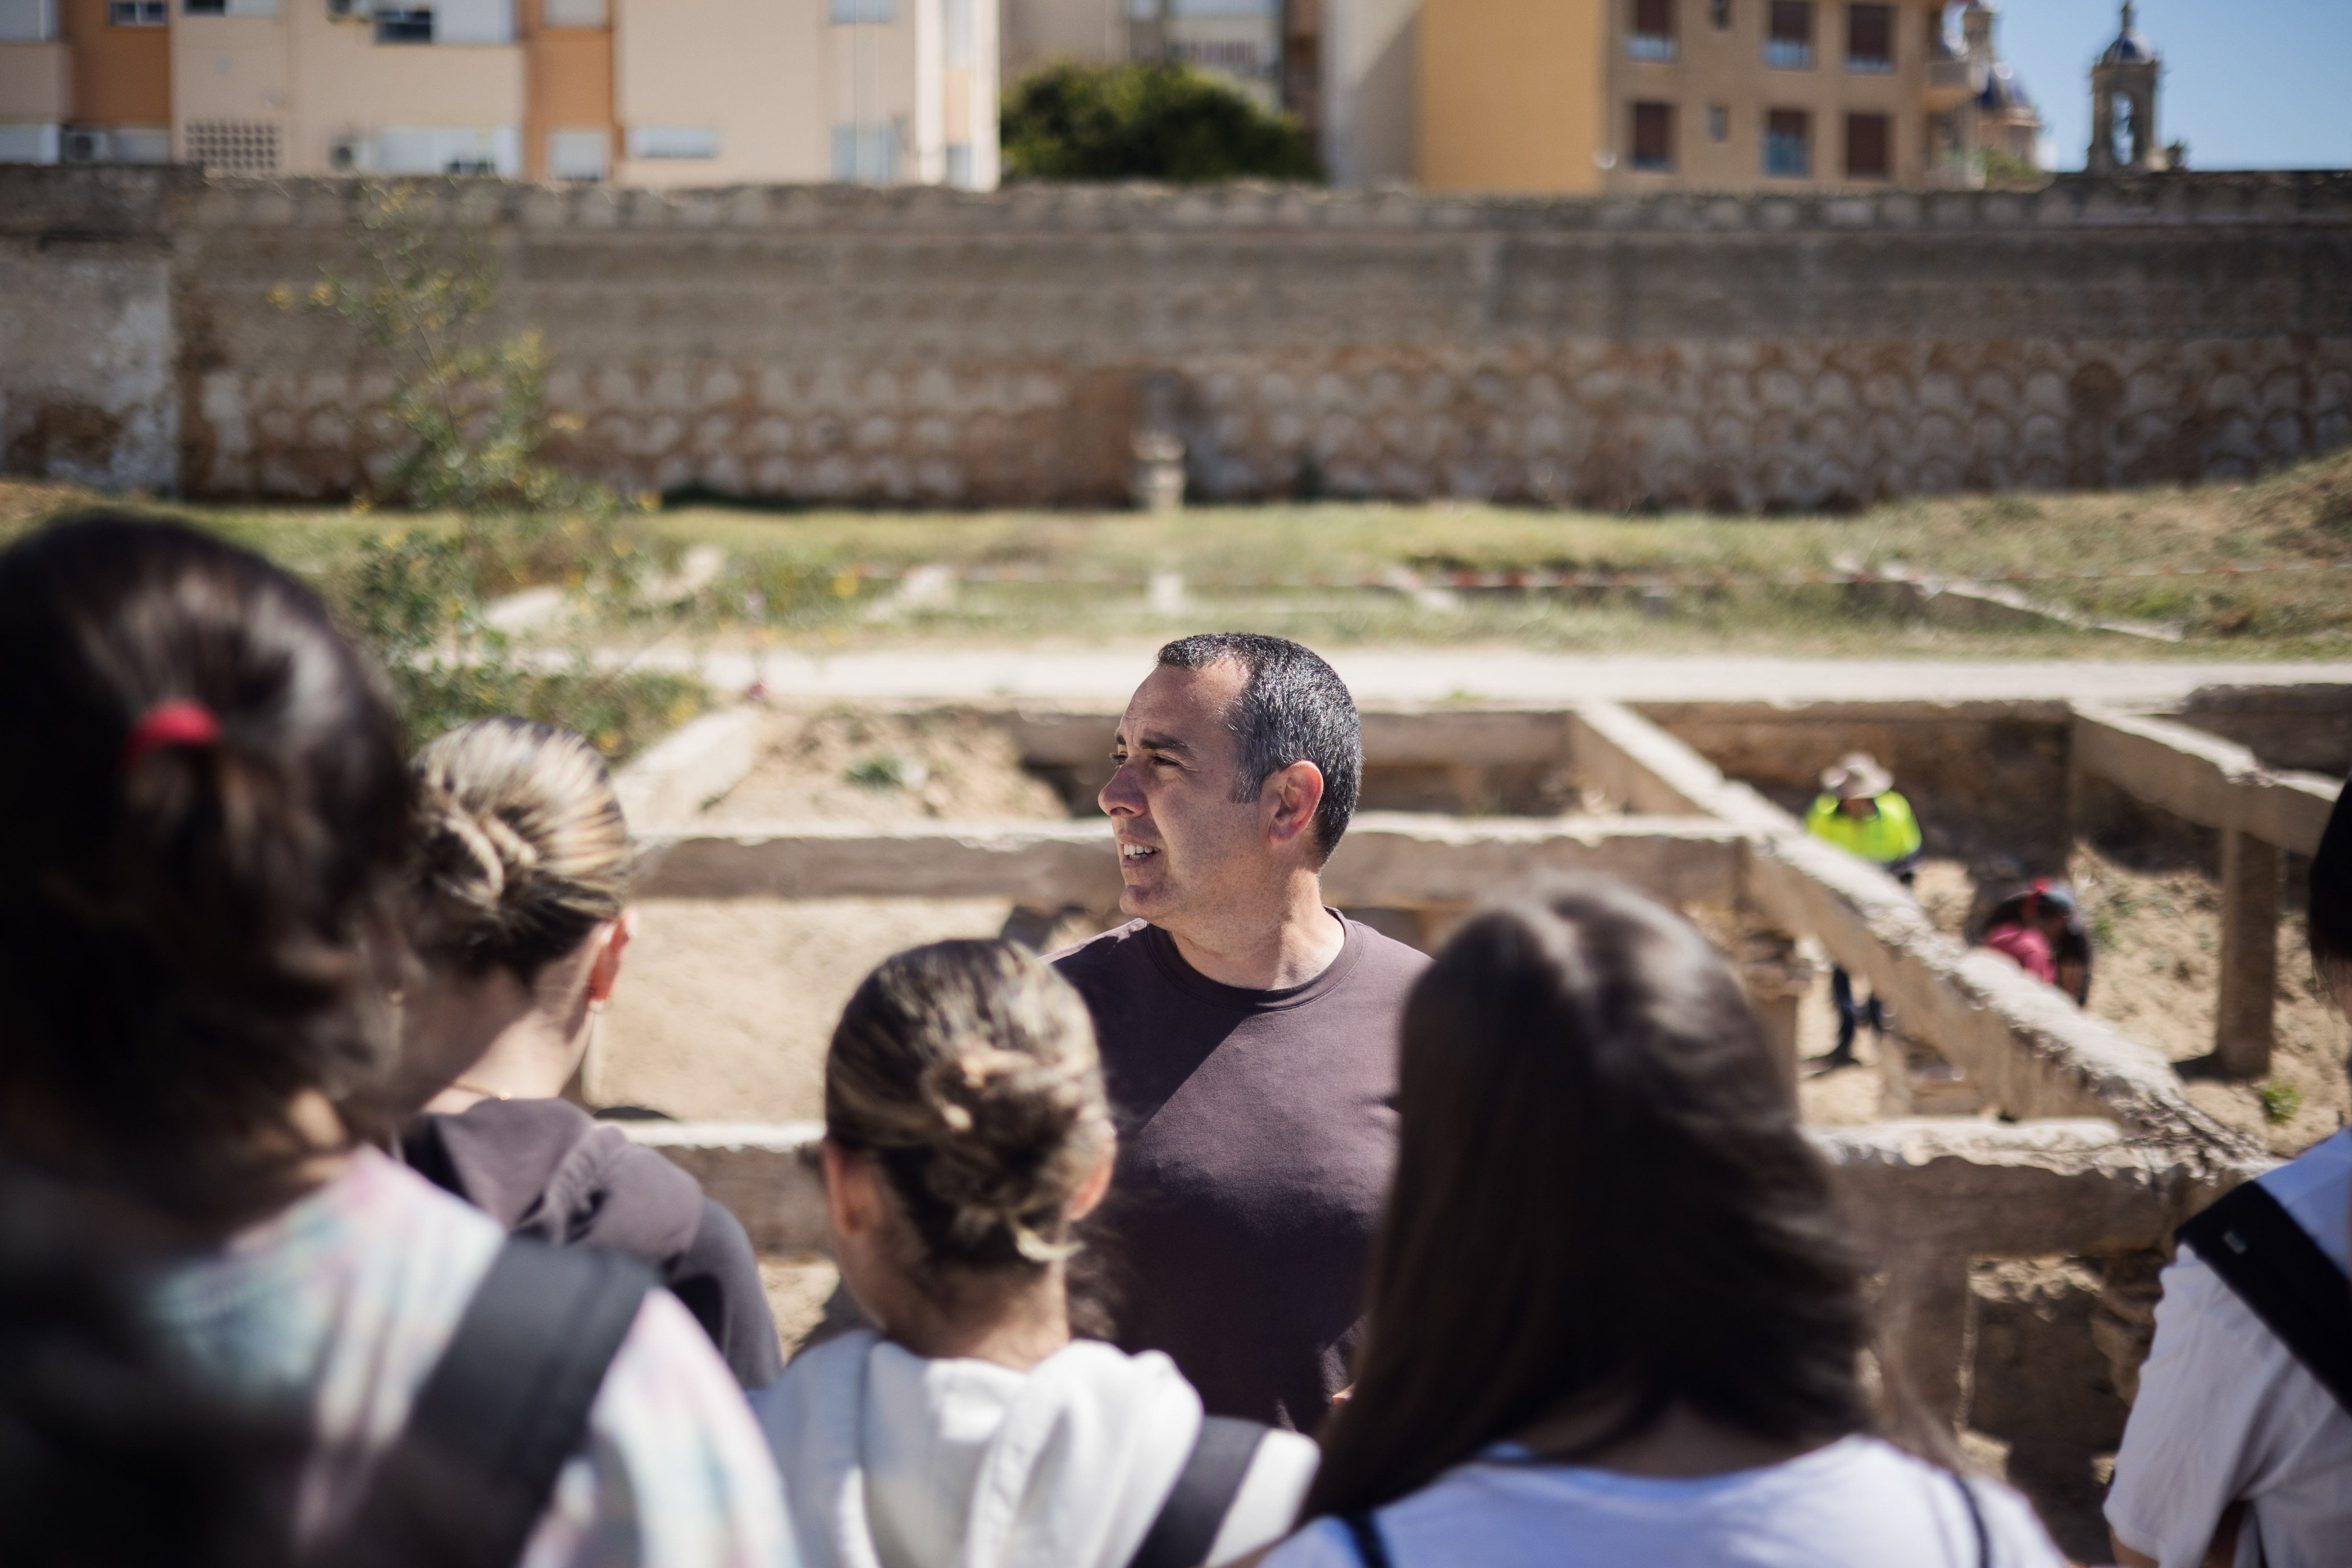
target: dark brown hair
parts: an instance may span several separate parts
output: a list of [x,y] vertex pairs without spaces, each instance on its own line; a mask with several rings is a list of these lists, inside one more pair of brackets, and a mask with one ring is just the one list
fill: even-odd
[[938,1298],[951,1292],[940,1270],[1035,1269],[1069,1254],[1067,1205],[1115,1140],[1090,1017],[1077,992],[1042,959],[1016,942],[967,939],[929,944],[894,955],[870,973],[852,997],[835,1032],[825,1065],[826,1135],[842,1148],[875,1155],[910,1224],[917,1247],[907,1262],[917,1284]]
[[1158,650],[1158,665],[1196,671],[1229,659],[1244,672],[1244,684],[1226,719],[1240,752],[1234,799],[1240,804],[1255,802],[1270,774],[1301,760],[1315,763],[1325,782],[1315,821],[1316,847],[1321,858],[1328,860],[1350,822],[1358,800],[1362,767],[1360,717],[1348,689],[1326,661],[1300,644],[1277,637],[1241,633],[1203,633],[1171,641]]
[[1860,1270],[1833,1213],[1826,1169],[1799,1132],[1796,1112],[1736,977],[1690,925],[1618,883],[1580,878],[1475,917],[1443,949],[1409,998],[1402,1032],[1400,1163],[1372,1259],[1355,1394],[1324,1427],[1325,1457],[1302,1513],[1344,1515],[1388,1504],[1577,1397],[1626,1399],[1626,1415],[1586,1450],[1591,1453],[1641,1433],[1675,1403],[1743,1433],[1771,1440],[1828,1440],[1870,1425],[1858,1363],[1866,1333]]
[[[298,1141],[282,1137],[289,1100],[308,1089],[355,1108],[383,1080],[392,1046],[379,1003],[391,890],[405,841],[407,788],[395,721],[376,677],[336,631],[317,597],[256,554],[174,523],[97,514],[49,526],[0,552],[0,723],[10,753],[0,784],[0,1134],[53,1167],[126,1190],[185,1220],[228,1224],[278,1196]],[[144,716],[173,701],[197,704],[217,728],[216,739],[142,749],[125,746]]]

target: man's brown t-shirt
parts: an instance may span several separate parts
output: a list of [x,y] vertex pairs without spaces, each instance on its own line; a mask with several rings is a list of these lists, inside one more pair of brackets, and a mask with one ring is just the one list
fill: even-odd
[[1322,974],[1294,989],[1258,992],[1214,984],[1185,963],[1167,933],[1139,920],[1055,955],[1052,962],[1083,994],[1094,1018],[1122,1143],[1104,1225],[1112,1234],[1120,1347],[1165,1351],[1199,1391],[1209,1412],[1313,1431],[1349,1373],[1368,1254],[1395,1159],[1397,1120],[1393,1105],[1400,1023],[1406,994],[1429,961],[1423,953],[1348,921],[1341,952]]

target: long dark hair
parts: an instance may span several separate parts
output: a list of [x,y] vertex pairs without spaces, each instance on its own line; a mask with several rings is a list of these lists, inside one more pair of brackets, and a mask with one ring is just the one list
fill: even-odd
[[9,744],[0,793],[0,1138],[52,1170],[132,1194],[163,1214],[212,1228],[239,1221],[280,1198],[303,1147],[286,1120],[290,1101],[308,1089],[355,1109],[383,1081],[392,1057],[380,999],[395,878],[404,852],[408,792],[396,721],[377,677],[335,630],[318,598],[257,555],[180,525],[99,514],[49,526],[0,552],[0,731]]
[[1647,1429],[1674,1404],[1765,1440],[1824,1441],[1871,1424],[1859,1366],[1866,1323],[1859,1266],[1834,1215],[1826,1169],[1800,1134],[1795,1110],[1736,977],[1691,926],[1620,884],[1580,878],[1474,918],[1444,948],[1410,996],[1402,1031],[1400,1162],[1371,1265],[1355,1393],[1323,1428],[1324,1458],[1302,1515],[1347,1514],[1387,1504],[1577,1397],[1625,1399],[1625,1415],[1584,1450],[1591,1453]]

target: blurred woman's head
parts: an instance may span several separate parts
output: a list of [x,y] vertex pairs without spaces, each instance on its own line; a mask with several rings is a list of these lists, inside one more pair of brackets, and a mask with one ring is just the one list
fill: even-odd
[[464,1071],[481,1031],[453,1014],[480,1015],[498,1022],[525,1010],[539,1014],[550,1051],[570,1057],[556,1067],[560,1084],[586,1046],[588,1009],[610,992],[627,938],[625,904],[633,851],[623,814],[604,759],[576,733],[513,717],[469,722],[429,742],[416,757],[414,847],[407,901],[410,937],[426,972],[408,1008],[412,1052],[424,1060],[455,1049],[443,1078]]
[[[854,994],[833,1036],[824,1074],[827,1168],[845,1279],[866,1309],[887,1325],[887,1301],[903,1286],[936,1310],[950,1312],[1035,1280],[1070,1254],[1069,1227],[1102,1197],[1115,1142],[1090,1017],[1078,994],[1037,955],[1008,941],[950,941],[906,951],[878,965]],[[879,1199],[877,1224],[844,1213],[861,1193]]]
[[11,741],[0,777],[0,1138],[40,1163],[122,1188],[184,1219],[221,1223],[274,1200],[320,1138],[325,1102],[362,1121],[393,1062],[379,997],[394,951],[387,895],[403,859],[408,793],[395,719],[375,676],[336,631],[316,596],[256,554],[179,525],[100,515],[45,528],[0,554],[0,729]]
[[1400,1163],[1371,1266],[1357,1390],[1324,1429],[1326,1458],[1306,1507],[1309,1514],[1354,1512],[1395,1500],[1546,1415],[1581,1404],[1620,1411],[1586,1451],[1639,1436],[1675,1406],[1759,1440],[1803,1443],[1850,1434],[1869,1423],[1858,1362],[1866,1333],[1859,1270],[1833,1215],[1826,1170],[1799,1133],[1795,1110],[1737,978],[1691,926],[1617,883],[1582,878],[1473,918],[1442,951],[1409,999],[1402,1030]]

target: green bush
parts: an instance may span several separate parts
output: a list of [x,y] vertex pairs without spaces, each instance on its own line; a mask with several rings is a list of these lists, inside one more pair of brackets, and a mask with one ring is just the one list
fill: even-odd
[[1065,63],[1045,68],[1017,84],[1003,109],[1001,132],[1003,162],[1008,179],[1088,181],[1146,180],[1193,183],[1244,178],[1310,181],[1322,174],[1307,135],[1293,120],[1266,112],[1242,93],[1199,71],[1177,65],[1140,64],[1093,67]]

